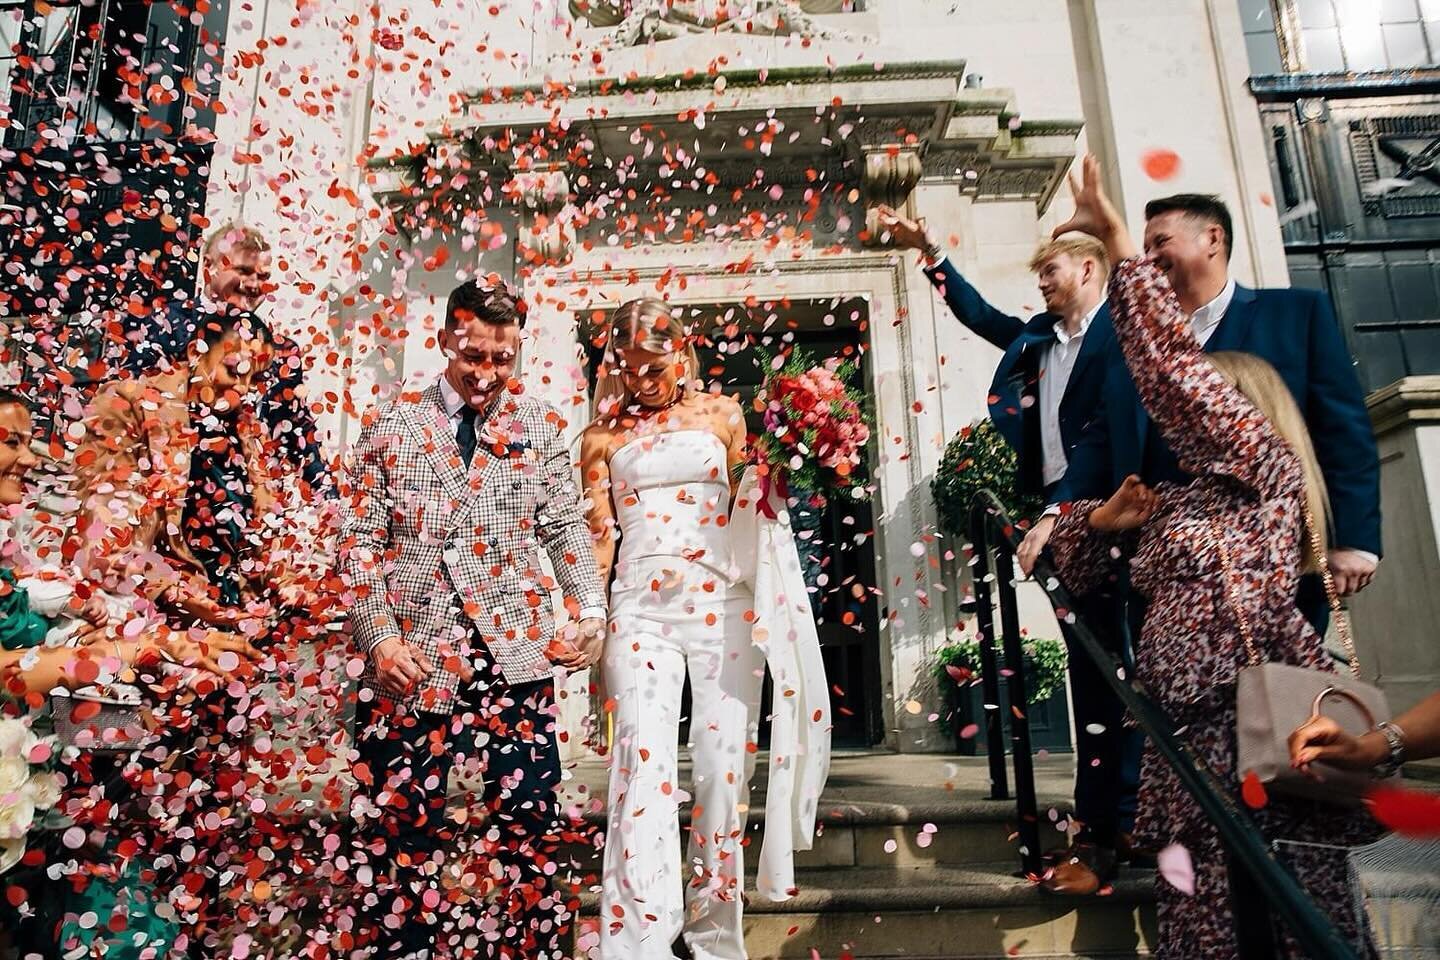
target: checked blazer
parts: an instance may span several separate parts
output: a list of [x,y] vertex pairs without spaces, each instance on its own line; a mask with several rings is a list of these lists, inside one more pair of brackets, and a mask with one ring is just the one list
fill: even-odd
[[[401,637],[428,655],[436,671],[402,702],[410,709],[449,713],[454,707],[462,657],[471,658],[477,641],[484,643],[511,685],[549,678],[552,666],[545,653],[556,632],[551,596],[557,580],[568,611],[606,606],[561,419],[552,406],[519,393],[504,393],[477,418],[477,450],[467,472],[436,382],[420,394],[409,394],[384,406],[364,428],[354,451],[341,540],[342,569],[353,598],[350,619],[356,644],[364,654],[389,637]],[[549,553],[554,580],[541,568],[540,549]],[[378,690],[371,666],[367,667],[366,681]]]

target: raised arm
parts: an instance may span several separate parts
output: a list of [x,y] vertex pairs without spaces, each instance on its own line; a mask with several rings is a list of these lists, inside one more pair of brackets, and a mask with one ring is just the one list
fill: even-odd
[[[1183,466],[1192,473],[1226,475],[1267,496],[1293,488],[1300,474],[1294,454],[1257,407],[1225,379],[1206,356],[1166,277],[1152,261],[1134,256],[1118,265],[1109,288],[1116,334],[1142,404]],[[1287,462],[1293,469],[1276,469]]]
[[880,206],[879,211],[881,227],[889,234],[896,246],[921,252],[929,262],[925,269],[926,275],[941,293],[954,316],[965,326],[1001,350],[1007,349],[1023,332],[1025,324],[1020,318],[1008,315],[992,306],[958,271],[930,237],[923,221],[906,218],[889,206]]
[[389,557],[394,498],[386,462],[396,427],[383,416],[378,416],[363,428],[352,454],[347,487],[342,489],[343,503],[339,552],[342,577],[354,596],[349,618],[357,647],[367,653],[387,639],[403,639],[403,633],[387,598],[388,588],[384,571]]
[[970,330],[1001,350],[1006,350],[1022,334],[1025,325],[1022,319],[1005,313],[992,305],[959,272],[948,257],[942,257],[938,262],[925,268],[925,273],[942,295],[955,318]]
[[1087,154],[1083,164],[1083,182],[1069,176],[1076,207],[1073,218],[1055,229],[1055,235],[1074,230],[1088,233],[1104,242],[1116,267],[1110,281],[1110,303],[1115,332],[1143,405],[1184,467],[1193,474],[1225,474],[1267,495],[1282,487],[1293,487],[1300,479],[1299,464],[1289,447],[1251,402],[1225,380],[1206,357],[1170,285],[1158,267],[1141,257],[1124,221],[1102,188],[1098,160]]

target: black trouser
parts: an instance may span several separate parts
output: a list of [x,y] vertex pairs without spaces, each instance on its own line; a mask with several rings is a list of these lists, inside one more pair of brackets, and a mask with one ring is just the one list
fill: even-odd
[[[366,921],[379,947],[374,956],[385,958],[459,956],[544,960],[561,957],[561,943],[574,917],[564,892],[555,888],[556,856],[561,840],[556,792],[561,776],[554,713],[554,686],[550,680],[509,686],[492,662],[463,689],[454,713],[405,712],[386,699],[360,703],[357,712],[358,753],[368,772],[361,782],[382,814],[367,836],[380,897]],[[489,816],[483,827],[468,833],[445,817],[448,777],[453,766],[477,763],[484,780],[483,802]],[[499,866],[497,893],[485,906],[455,907],[441,881],[445,865],[477,848],[480,855],[461,872],[483,877]]]
[[1302,614],[1323,639],[1328,627],[1331,612],[1322,577],[1318,574],[1308,574],[1301,576],[1298,587],[1296,604]]
[[[1114,848],[1117,833],[1133,831],[1143,737],[1124,726],[1125,708],[1098,667],[1081,648],[1069,623],[1059,623],[1067,645],[1077,759],[1074,800],[1076,817],[1084,824],[1079,838]],[[1130,669],[1131,659],[1126,648],[1123,604],[1113,593],[1101,592],[1074,599],[1078,613],[1099,643]]]

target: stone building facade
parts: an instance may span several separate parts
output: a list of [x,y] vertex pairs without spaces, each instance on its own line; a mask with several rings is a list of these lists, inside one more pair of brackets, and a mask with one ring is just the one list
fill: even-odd
[[[1247,87],[1243,22],[1231,0],[1020,0],[1001,6],[933,0],[647,4],[471,9],[474,5],[328,4],[323,11],[273,0],[259,10],[232,9],[219,142],[206,213],[215,221],[237,215],[270,231],[282,252],[277,314],[315,355],[310,385],[333,444],[343,450],[367,407],[439,371],[435,338],[447,291],[463,277],[494,271],[521,285],[532,305],[523,367],[528,388],[557,404],[577,434],[590,412],[588,327],[625,298],[660,292],[712,335],[709,354],[723,385],[744,391],[759,374],[736,368],[736,343],[770,325],[819,352],[859,350],[877,427],[869,461],[873,501],[831,521],[845,546],[849,623],[832,634],[834,681],[853,720],[841,740],[904,751],[939,748],[929,658],[957,630],[962,545],[938,535],[928,486],[948,437],[981,415],[997,353],[951,319],[910,256],[888,249],[873,214],[881,202],[927,217],[962,270],[998,304],[1019,314],[1040,309],[1026,263],[1040,239],[1069,214],[1063,173],[1081,150],[1103,159],[1112,191],[1136,224],[1146,199],[1191,189],[1222,194],[1237,212],[1236,276],[1249,284],[1284,285],[1288,278],[1259,118]],[[305,26],[246,69],[240,59],[288,17]],[[1057,633],[1038,590],[1022,599],[1032,635]],[[1158,182],[1145,161],[1155,151],[1174,153],[1179,166]],[[579,681],[572,684],[572,720],[588,711]]]

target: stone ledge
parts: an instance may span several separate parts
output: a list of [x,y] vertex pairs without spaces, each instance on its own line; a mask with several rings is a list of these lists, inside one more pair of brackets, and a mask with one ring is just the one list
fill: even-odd
[[1440,376],[1429,375],[1405,377],[1374,392],[1367,397],[1366,403],[1376,435],[1382,436],[1408,425],[1424,423],[1440,423]]

